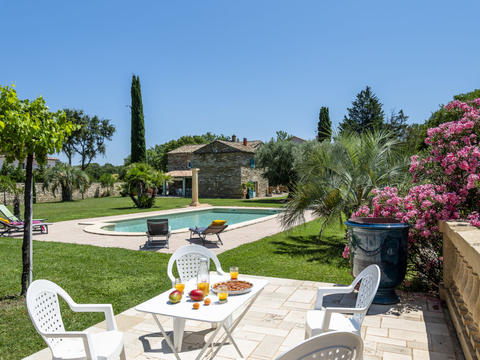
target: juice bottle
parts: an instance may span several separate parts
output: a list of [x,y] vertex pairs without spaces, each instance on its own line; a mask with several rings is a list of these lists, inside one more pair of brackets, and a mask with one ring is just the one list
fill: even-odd
[[197,289],[202,290],[204,294],[204,296],[208,296],[209,294],[210,283],[209,278],[209,260],[206,258],[201,258],[200,260],[200,264],[199,269],[197,275]]

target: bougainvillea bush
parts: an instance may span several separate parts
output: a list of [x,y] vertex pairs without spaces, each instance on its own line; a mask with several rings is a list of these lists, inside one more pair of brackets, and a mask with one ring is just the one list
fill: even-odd
[[437,127],[428,129],[425,142],[428,147],[424,154],[412,156],[409,170],[413,177],[413,186],[400,195],[398,188],[390,187],[375,190],[371,204],[360,207],[353,216],[392,217],[411,225],[409,233],[409,265],[416,273],[419,279],[433,289],[437,288],[442,276],[442,237],[438,227],[438,220],[467,219],[475,226],[480,226],[480,215],[478,211],[480,204],[480,193],[479,189],[480,177],[480,97],[470,102],[453,101],[444,107],[448,111],[457,112],[462,115],[460,120],[441,124]]

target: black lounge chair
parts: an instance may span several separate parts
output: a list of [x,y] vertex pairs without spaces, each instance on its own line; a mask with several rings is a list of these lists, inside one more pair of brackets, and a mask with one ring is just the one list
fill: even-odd
[[224,244],[223,243],[220,237],[220,233],[221,233],[229,226],[227,225],[216,225],[212,224],[207,227],[194,227],[189,228],[190,232],[190,240],[192,239],[193,235],[197,234],[202,241],[202,244],[205,245],[206,241],[209,241],[206,239],[207,235],[216,235],[217,237],[217,244],[218,242],[222,245]]
[[[147,241],[145,245],[147,247],[157,247],[164,246],[169,249],[169,241],[171,234],[171,229],[168,223],[168,219],[147,219]],[[166,237],[166,239],[158,240],[153,239],[156,237]]]

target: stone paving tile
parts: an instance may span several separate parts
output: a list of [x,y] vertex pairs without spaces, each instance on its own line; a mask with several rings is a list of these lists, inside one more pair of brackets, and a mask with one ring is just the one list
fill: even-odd
[[[364,360],[384,360],[463,359],[455,336],[447,325],[448,318],[444,314],[440,303],[421,294],[401,294],[402,303],[392,306],[382,306],[374,305],[364,320],[361,332],[364,343]],[[266,291],[262,293],[233,333],[234,337],[246,359],[259,360],[269,360],[304,340],[306,311],[312,309],[319,283],[284,279],[266,278],[272,280]],[[160,332],[151,315],[137,312],[132,308],[116,316],[118,326],[125,334],[127,360],[175,360],[174,356]],[[182,348],[181,358],[186,360],[195,358],[206,340],[213,333],[210,324],[187,320]],[[215,359],[231,360],[240,358],[232,344],[228,342]],[[325,297],[326,303],[336,306],[353,303],[356,298],[349,296]],[[46,349],[28,357],[28,360],[45,360],[51,358],[50,351]],[[159,317],[168,335],[172,330],[172,319],[168,317]],[[95,332],[105,330],[105,321],[87,330]],[[220,340],[218,335],[215,344]]]
[[265,336],[265,337],[262,341],[254,351],[252,355],[260,356],[268,358],[273,358],[277,352],[285,337],[280,336],[270,335],[271,334]]

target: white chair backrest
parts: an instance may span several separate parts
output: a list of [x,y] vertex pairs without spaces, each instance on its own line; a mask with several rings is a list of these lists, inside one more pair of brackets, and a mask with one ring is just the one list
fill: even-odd
[[[72,301],[70,296],[61,288],[53,282],[46,280],[37,280],[32,282],[27,291],[26,302],[29,315],[36,329],[40,333],[54,333],[65,332],[59,305],[58,294],[69,303]],[[41,335],[54,354],[54,348],[64,339],[60,338],[49,338]]]
[[360,336],[350,332],[343,332],[335,331],[321,334],[310,338],[300,343],[278,357],[275,360],[334,360],[338,359],[345,360],[356,360],[362,358],[363,350],[363,342]]
[[[369,308],[377,292],[379,285],[381,277],[381,273],[380,269],[378,265],[372,264],[365,268],[355,279],[352,284],[355,287],[360,281],[360,286],[358,291],[356,303],[355,308]],[[355,319],[360,327],[366,314],[367,313],[360,313],[354,314],[353,319]]]
[[178,273],[183,282],[196,277],[199,269],[201,258],[206,258],[213,261],[215,265],[217,273],[224,274],[217,256],[210,250],[202,246],[193,244],[191,245],[186,245],[178,249],[173,253],[168,262],[167,273],[173,284],[175,280],[175,276],[173,274],[173,268],[175,261],[176,263]]

